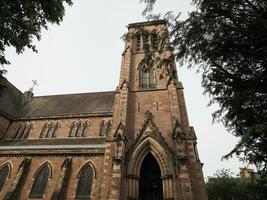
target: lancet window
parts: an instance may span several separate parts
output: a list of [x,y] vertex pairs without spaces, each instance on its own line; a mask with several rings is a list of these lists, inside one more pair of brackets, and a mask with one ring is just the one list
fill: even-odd
[[107,122],[103,120],[100,125],[99,136],[106,136],[108,132],[111,125],[110,121]]
[[55,138],[57,136],[57,132],[58,130],[61,126],[59,122],[53,123],[54,122],[48,123],[46,122],[42,128],[41,135],[40,133],[40,138]]
[[16,133],[14,138],[17,139],[23,139],[28,138],[29,134],[33,127],[33,124],[32,123],[28,123],[24,122],[26,123],[19,123],[16,129]]
[[90,164],[86,164],[80,171],[78,177],[78,183],[76,192],[76,196],[75,199],[90,199],[92,187],[93,179],[93,175],[94,175],[92,167],[91,168]]
[[141,31],[134,34],[133,41],[133,45],[136,52],[145,51],[153,51],[158,50],[159,42],[159,38],[157,33],[156,30],[154,30],[150,32],[146,31]]
[[0,193],[1,191],[2,190],[4,185],[5,185],[7,179],[10,173],[11,167],[10,169],[10,165],[7,163],[3,165],[0,169]]
[[155,69],[153,67],[149,67],[145,64],[143,64],[140,68],[140,87],[143,88],[154,88],[156,85],[156,76]]
[[51,173],[50,171],[50,167],[47,165],[49,164],[45,164],[38,170],[34,178],[34,180],[29,196],[29,198],[43,198],[44,193]]
[[69,137],[86,137],[88,133],[88,131],[89,123],[86,121],[80,121],[78,122],[73,122],[70,127]]

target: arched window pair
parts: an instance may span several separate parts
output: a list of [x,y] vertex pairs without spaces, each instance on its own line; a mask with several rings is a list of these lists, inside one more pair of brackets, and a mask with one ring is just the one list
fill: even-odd
[[88,133],[88,131],[89,123],[86,121],[80,121],[77,123],[78,122],[73,122],[70,127],[69,137],[86,137]]
[[10,177],[11,171],[11,167],[9,163],[8,163],[4,164],[4,165],[0,167],[0,192],[2,191],[3,187],[4,186],[6,182],[8,177]]
[[103,120],[100,124],[99,136],[106,136],[111,126],[111,122],[109,121],[107,122]]
[[28,123],[24,122],[26,123],[19,123],[16,129],[16,133],[14,138],[17,139],[23,139],[28,138],[29,134],[33,127],[33,124],[32,123]]
[[139,66],[140,82],[140,88],[154,88],[156,85],[156,73],[154,68],[153,67],[149,67],[145,64],[141,64],[140,68]]
[[48,123],[46,122],[42,128],[41,135],[40,133],[40,138],[55,138],[57,136],[57,132],[58,130],[61,126],[59,122],[55,123],[51,122],[52,123]]

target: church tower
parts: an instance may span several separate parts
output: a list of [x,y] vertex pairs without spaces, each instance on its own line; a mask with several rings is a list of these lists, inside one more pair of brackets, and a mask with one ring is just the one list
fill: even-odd
[[148,200],[152,199],[177,200],[207,200],[202,170],[202,164],[198,158],[196,136],[193,128],[189,125],[184,96],[182,83],[179,82],[171,48],[169,42],[168,34],[165,21],[160,20],[158,21],[137,23],[129,24],[125,42],[125,47],[122,57],[120,77],[119,84],[116,90],[113,120],[113,135],[109,135],[107,140],[114,141],[110,143],[110,148],[114,147],[114,159],[112,165],[109,199]]
[[177,73],[172,51],[170,46],[165,21],[158,21],[129,24],[125,42],[125,48],[122,55],[121,69],[119,83],[115,91],[41,96],[28,95],[30,92],[23,93],[8,81],[4,79],[6,87],[4,95],[0,99],[0,199],[12,200],[42,199],[46,200],[79,199],[96,200],[207,200],[202,171],[202,165],[198,156],[194,129],[189,125],[183,92],[182,83],[178,81]]

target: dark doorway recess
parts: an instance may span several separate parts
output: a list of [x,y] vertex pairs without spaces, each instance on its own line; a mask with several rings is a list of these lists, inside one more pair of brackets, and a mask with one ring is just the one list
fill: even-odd
[[163,200],[163,193],[162,186],[161,173],[160,168],[156,160],[153,155],[150,152],[145,158],[143,161],[141,168],[140,174],[139,191],[139,200]]

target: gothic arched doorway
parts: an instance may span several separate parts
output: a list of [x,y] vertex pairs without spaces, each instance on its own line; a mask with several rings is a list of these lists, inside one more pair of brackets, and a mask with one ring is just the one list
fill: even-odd
[[162,186],[161,173],[159,165],[157,161],[151,153],[147,153],[149,154],[145,157],[141,166],[140,172],[139,189],[139,200],[162,200],[163,198],[163,191]]

